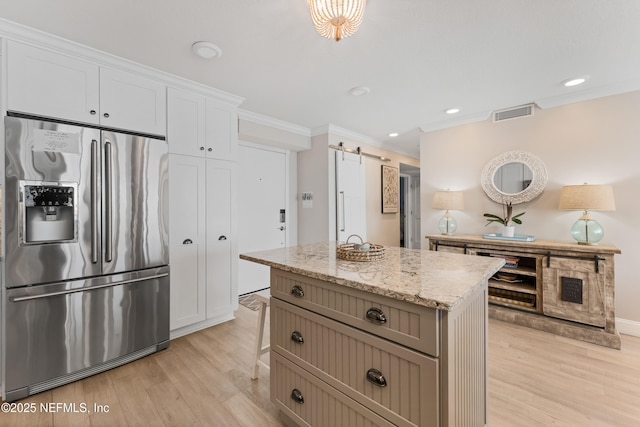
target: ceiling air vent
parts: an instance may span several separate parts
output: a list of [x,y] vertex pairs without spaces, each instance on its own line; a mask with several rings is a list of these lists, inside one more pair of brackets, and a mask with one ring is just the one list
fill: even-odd
[[532,116],[534,115],[534,110],[535,104],[529,104],[527,105],[521,106],[504,110],[494,112],[493,119],[494,123],[502,121],[507,120],[523,117]]

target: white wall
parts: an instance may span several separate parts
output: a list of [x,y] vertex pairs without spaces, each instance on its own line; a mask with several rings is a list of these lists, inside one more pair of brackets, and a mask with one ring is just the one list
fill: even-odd
[[[540,158],[547,168],[549,181],[543,194],[532,202],[515,206],[514,213],[526,211],[522,223],[516,230],[519,234],[529,234],[541,239],[574,242],[568,231],[581,212],[558,210],[559,193],[563,185],[588,183],[593,184],[609,184],[613,186],[617,210],[613,212],[593,212],[606,232],[601,243],[612,244],[621,249],[622,254],[615,257],[616,291],[616,317],[629,321],[628,325],[638,331],[640,327],[640,270],[636,265],[640,258],[640,224],[638,220],[640,212],[640,91],[543,110],[536,110],[535,116],[494,123],[490,120],[422,134],[421,139],[421,163],[422,234],[438,233],[437,223],[443,212],[432,210],[431,203],[434,191],[447,189],[464,191],[465,211],[453,213],[458,223],[458,234],[482,234],[490,231],[482,217],[485,212],[500,213],[500,207],[485,195],[480,185],[480,175],[486,163],[504,151],[519,150],[530,152]],[[618,327],[623,333],[626,322],[618,322]]]

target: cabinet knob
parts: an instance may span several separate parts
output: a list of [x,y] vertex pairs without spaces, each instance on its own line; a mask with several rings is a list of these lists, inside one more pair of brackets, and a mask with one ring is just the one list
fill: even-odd
[[304,339],[302,335],[299,331],[293,331],[291,335],[291,340],[295,342],[295,343],[302,344],[304,343]]
[[291,294],[296,297],[299,298],[305,297],[304,296],[304,292],[301,286],[297,285],[294,285],[291,289]]
[[387,384],[386,380],[383,375],[379,370],[372,368],[367,371],[367,380],[372,383],[380,387],[386,387]]
[[380,308],[374,307],[372,307],[366,311],[366,319],[373,323],[378,324],[383,324],[387,322],[387,320],[386,316]]
[[304,398],[301,392],[297,389],[293,389],[291,393],[291,399],[295,401],[296,403],[303,404],[304,402]]
[[188,245],[193,243],[193,241],[192,240],[187,238],[187,240],[186,238],[183,242],[183,245]]
[[200,148],[201,151],[204,151],[205,148],[202,146]]
[[96,110],[90,110],[90,114],[93,115],[97,114],[96,113]]
[[102,115],[106,118],[109,118],[110,117],[109,113],[105,113]]
[[208,150],[208,152],[212,152],[212,148],[208,148],[207,152]]

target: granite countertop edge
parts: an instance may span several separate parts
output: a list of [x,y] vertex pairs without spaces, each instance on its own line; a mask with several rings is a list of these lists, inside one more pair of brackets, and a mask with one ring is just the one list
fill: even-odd
[[[244,254],[240,254],[240,259],[258,263],[284,271],[324,281],[338,285],[367,292],[426,307],[447,311],[452,311],[480,286],[486,285],[488,279],[503,266],[504,261],[499,259],[490,259],[482,275],[476,270],[475,284],[464,285],[464,290],[454,295],[448,295],[439,298],[422,296],[418,294],[368,283],[363,280],[355,280],[313,270],[309,268],[287,264],[286,261],[266,259],[270,251],[263,251]],[[344,262],[344,265],[366,268],[366,263],[355,263],[339,260],[335,262]],[[446,254],[446,256],[464,257],[468,260],[469,255],[460,255]]]

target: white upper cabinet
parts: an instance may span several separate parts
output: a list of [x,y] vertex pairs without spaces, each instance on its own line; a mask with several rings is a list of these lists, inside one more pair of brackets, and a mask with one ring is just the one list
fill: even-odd
[[88,61],[8,40],[7,66],[8,74],[7,106],[9,110],[23,113],[146,133],[157,135],[166,135],[166,103],[165,86],[158,82],[129,73],[99,66]]
[[218,159],[229,160],[237,160],[237,141],[237,113],[235,109],[224,108],[222,105],[207,97],[206,104],[206,126],[207,156]]
[[167,136],[170,153],[186,155],[204,156],[206,151],[205,146],[205,96],[186,91],[179,90],[169,87],[167,92],[168,96],[168,115]]
[[163,84],[125,72],[102,67],[100,71],[100,121],[103,126],[125,129],[129,129],[151,134],[166,135],[166,88]]
[[93,63],[14,42],[9,41],[7,58],[8,84],[7,88],[8,110],[41,116],[52,117],[87,123],[99,124],[99,67]]
[[222,160],[237,160],[237,113],[235,108],[200,94],[173,88],[168,88],[168,133],[169,153],[190,155]]

